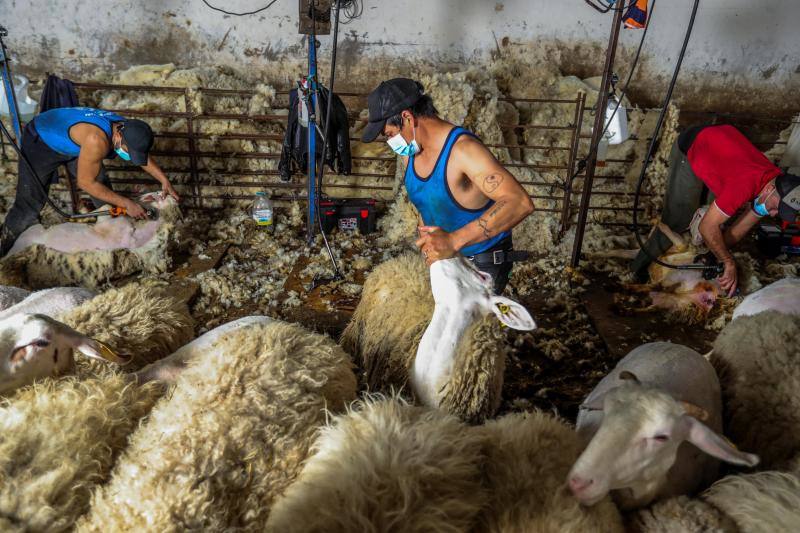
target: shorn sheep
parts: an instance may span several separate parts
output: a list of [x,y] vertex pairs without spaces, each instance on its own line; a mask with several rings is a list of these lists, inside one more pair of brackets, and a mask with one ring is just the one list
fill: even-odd
[[16,314],[42,314],[53,317],[70,310],[97,295],[94,291],[77,287],[58,287],[29,293],[24,299],[0,312],[0,321]]
[[800,315],[787,314],[776,311],[765,311],[752,316],[743,316],[732,321],[719,334],[714,344],[711,360],[720,373],[725,411],[726,430],[736,443],[760,455],[765,468],[784,468],[785,463],[800,453],[800,346],[797,339],[800,328]]
[[25,299],[31,292],[27,290],[13,286],[4,286],[0,285],[0,311],[3,311]]
[[[31,386],[21,388],[0,403],[0,531],[59,531],[70,529],[77,518],[88,510],[92,490],[108,478],[113,463],[142,417],[147,414],[164,390],[156,385],[138,386],[106,363],[87,364],[78,359],[77,374],[56,379],[48,378]],[[168,296],[159,285],[133,283],[119,289],[113,289],[60,316],[60,320],[78,331],[85,332],[137,361],[163,357],[192,337],[192,321],[185,303]],[[135,350],[142,350],[144,357],[137,356]]]
[[[411,375],[420,341],[434,314],[434,300],[432,295],[429,270],[419,254],[405,254],[380,264],[366,279],[360,301],[352,318],[342,335],[341,344],[345,351],[353,355],[358,365],[363,368],[367,387],[371,392],[386,392],[404,387],[408,382]],[[510,349],[501,325],[492,315],[475,321],[462,336],[454,357],[451,378],[441,391],[440,407],[468,421],[480,421],[495,413],[500,404],[505,360]]]
[[580,450],[575,432],[553,417],[539,413],[508,416],[483,426],[469,427],[444,411],[409,405],[398,399],[372,400],[361,402],[353,412],[335,418],[321,433],[314,446],[316,453],[307,462],[297,480],[275,504],[267,525],[269,532],[337,532],[422,531],[552,532],[621,531],[621,518],[609,500],[593,508],[582,507],[563,485],[567,471]]
[[591,505],[611,491],[618,504],[625,509],[641,507],[655,500],[683,494],[691,494],[713,482],[718,476],[718,459],[740,465],[753,466],[759,462],[757,456],[739,451],[722,437],[722,411],[720,385],[715,370],[703,356],[685,346],[664,342],[657,342],[639,346],[622,359],[586,398],[576,424],[577,431],[588,444],[570,472],[568,483],[575,496],[585,504]]
[[115,466],[110,482],[93,493],[91,511],[78,522],[78,531],[100,531],[257,530],[263,528],[274,498],[284,490],[298,472],[318,427],[324,423],[327,409],[339,410],[355,398],[356,382],[350,359],[332,340],[299,327],[276,321],[254,324],[233,331],[207,352],[197,355],[178,376],[171,394],[159,402],[143,425],[131,436],[130,445]]

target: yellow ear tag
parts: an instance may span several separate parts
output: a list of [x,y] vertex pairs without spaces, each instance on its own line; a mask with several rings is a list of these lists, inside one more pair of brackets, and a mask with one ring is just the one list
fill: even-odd
[[[509,314],[511,308],[507,305],[502,303],[497,303],[499,304],[496,304],[501,314],[505,315]],[[501,322],[501,328],[507,328],[508,326],[504,323]]]
[[130,363],[132,359],[126,360],[118,355],[115,351],[105,344],[99,341],[95,341],[99,345],[100,349],[99,351],[101,356],[108,361],[123,365]]

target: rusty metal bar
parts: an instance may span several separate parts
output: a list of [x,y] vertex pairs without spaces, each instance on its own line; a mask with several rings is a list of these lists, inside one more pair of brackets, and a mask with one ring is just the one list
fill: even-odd
[[[620,31],[623,12],[621,8],[624,0],[618,0],[616,4],[620,9],[615,10],[603,72],[602,80],[596,106],[595,118],[590,147],[598,145],[601,133],[604,127],[605,110],[608,99],[608,95],[614,60]],[[583,239],[587,220],[596,161],[596,151],[592,152],[591,147],[587,164],[587,169],[579,211],[575,237],[570,265],[574,268],[579,264]]]
[[570,217],[571,199],[571,194],[574,175],[574,169],[577,158],[577,152],[579,148],[579,137],[582,126],[583,113],[585,102],[585,93],[580,92],[576,102],[574,121],[575,127],[573,131],[570,146],[569,157],[567,165],[567,174],[564,185],[564,193],[560,224],[561,224],[558,237],[560,239],[568,229]]
[[92,90],[125,90],[151,92],[182,93],[186,90],[181,87],[157,86],[135,85],[121,85],[94,83],[76,82],[72,84],[76,88],[80,88]]
[[[202,208],[202,193],[199,188],[199,178],[196,151],[196,144],[194,136],[194,129],[192,116],[187,116],[186,121],[188,137],[190,173],[193,191],[196,195],[195,200],[197,208]],[[184,91],[184,97],[185,111],[190,112],[191,108],[189,90],[187,87]]]

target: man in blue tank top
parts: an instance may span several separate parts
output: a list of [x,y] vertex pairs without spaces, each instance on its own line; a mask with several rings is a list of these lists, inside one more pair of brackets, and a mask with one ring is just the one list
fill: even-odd
[[425,95],[421,83],[405,78],[397,78],[382,83],[368,96],[369,120],[362,137],[363,142],[372,142],[381,134],[385,136],[389,145],[406,162],[405,185],[410,199],[421,215],[424,225],[420,227],[417,244],[429,265],[438,260],[452,257],[460,253],[472,261],[479,269],[493,276],[495,293],[501,293],[508,281],[513,261],[525,258],[527,254],[513,251],[511,230],[532,212],[534,207],[529,195],[475,135],[440,118],[429,95]]
[[24,230],[37,223],[41,210],[44,206],[50,186],[58,181],[58,168],[65,164],[71,175],[76,176],[77,186],[91,196],[96,208],[106,204],[125,208],[129,216],[146,219],[146,213],[138,203],[112,191],[102,160],[116,157],[140,166],[161,184],[163,192],[180,199],[166,176],[149,154],[153,141],[153,133],[148,124],[139,120],[125,118],[110,112],[92,108],[76,107],[52,109],[38,115],[25,126],[20,147],[24,157],[18,162],[18,183],[14,203],[8,213],[0,231],[0,257],[4,256]]

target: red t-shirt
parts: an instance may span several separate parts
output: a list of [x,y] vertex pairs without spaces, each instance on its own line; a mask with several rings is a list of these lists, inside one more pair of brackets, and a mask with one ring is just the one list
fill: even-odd
[[688,151],[687,158],[692,169],[697,177],[703,181],[716,197],[715,202],[718,208],[729,217],[734,215],[744,204],[755,199],[762,189],[769,181],[782,173],[780,169],[766,158],[740,131],[729,125],[708,126],[699,132]]

